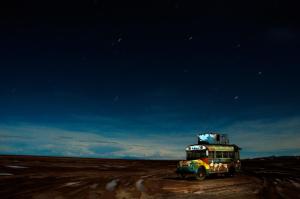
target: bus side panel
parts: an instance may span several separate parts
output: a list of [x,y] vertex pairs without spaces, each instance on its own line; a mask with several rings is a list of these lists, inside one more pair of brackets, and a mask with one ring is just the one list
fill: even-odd
[[228,172],[230,167],[234,166],[234,161],[232,159],[228,158],[209,158],[209,172],[212,173],[223,173]]

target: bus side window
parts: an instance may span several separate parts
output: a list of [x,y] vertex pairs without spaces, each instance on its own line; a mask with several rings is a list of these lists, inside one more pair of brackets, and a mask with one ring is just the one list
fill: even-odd
[[209,158],[214,158],[215,151],[209,151]]
[[222,152],[220,151],[216,151],[216,158],[222,158]]
[[234,152],[228,152],[229,154],[228,153],[229,157],[230,158],[234,158]]
[[228,158],[229,156],[229,152],[225,151],[223,153],[223,158]]

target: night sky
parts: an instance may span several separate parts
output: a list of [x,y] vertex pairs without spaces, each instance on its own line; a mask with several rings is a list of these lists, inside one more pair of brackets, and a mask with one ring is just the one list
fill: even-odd
[[231,142],[242,147],[242,158],[275,155],[300,155],[300,55],[300,23],[297,6],[285,1],[208,1],[170,0],[134,1],[98,0],[66,1],[46,0],[42,1],[26,0],[0,2],[0,154],[21,154],[121,158],[174,159],[184,158],[185,145],[197,143],[196,135],[202,132],[215,131],[228,134]]

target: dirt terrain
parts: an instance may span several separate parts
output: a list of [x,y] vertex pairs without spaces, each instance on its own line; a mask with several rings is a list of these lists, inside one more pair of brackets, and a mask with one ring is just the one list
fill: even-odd
[[124,160],[100,159],[75,158],[39,157],[23,156],[0,156],[0,198],[26,198],[47,199],[80,198],[84,199],[105,198],[118,198],[122,199],[135,198],[208,198],[300,198],[300,157],[291,157],[251,159],[242,161],[243,172],[233,177],[213,176],[208,178],[203,181],[198,181],[191,177],[184,179],[179,179],[174,172],[176,168],[177,161]]

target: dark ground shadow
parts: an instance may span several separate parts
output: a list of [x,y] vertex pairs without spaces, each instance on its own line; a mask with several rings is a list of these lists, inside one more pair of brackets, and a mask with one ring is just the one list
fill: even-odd
[[[202,180],[197,180],[195,176],[191,175],[190,175],[188,176],[187,176],[183,178],[179,176],[163,177],[162,179],[170,180],[185,181],[200,181]],[[242,174],[239,173],[234,176],[228,176],[224,174],[212,174],[208,176],[205,176],[207,177],[203,180],[208,180],[225,179],[230,179]]]

